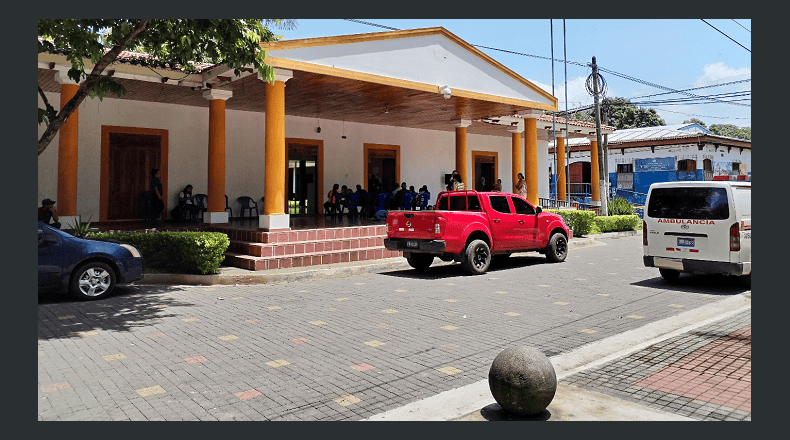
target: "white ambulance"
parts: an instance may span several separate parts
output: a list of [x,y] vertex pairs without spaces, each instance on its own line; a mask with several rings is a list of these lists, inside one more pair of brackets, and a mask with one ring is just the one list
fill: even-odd
[[676,280],[681,272],[693,274],[719,274],[739,276],[747,286],[751,287],[751,181],[679,181],[652,184],[648,193],[644,215],[643,232],[644,266],[658,268],[662,277],[668,280]]

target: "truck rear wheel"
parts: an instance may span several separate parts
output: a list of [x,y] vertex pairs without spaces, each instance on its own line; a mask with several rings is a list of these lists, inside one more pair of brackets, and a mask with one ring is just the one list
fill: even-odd
[[548,260],[552,262],[561,262],[565,260],[567,256],[568,250],[567,240],[563,234],[555,233],[550,239],[545,253]]
[[434,260],[434,256],[429,254],[411,253],[407,259],[408,264],[415,269],[419,271],[424,271],[428,269]]
[[483,240],[474,240],[469,243],[464,251],[464,257],[462,263],[464,270],[474,275],[479,275],[485,273],[489,267],[491,262],[491,255],[489,247]]

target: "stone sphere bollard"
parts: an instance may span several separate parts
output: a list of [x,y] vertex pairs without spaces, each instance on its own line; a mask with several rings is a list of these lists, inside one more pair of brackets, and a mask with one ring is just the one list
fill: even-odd
[[527,346],[506,348],[494,359],[489,372],[489,386],[492,394],[496,401],[505,411],[522,416],[536,415],[546,409],[555,395],[557,387],[556,373],[549,359],[538,349]]

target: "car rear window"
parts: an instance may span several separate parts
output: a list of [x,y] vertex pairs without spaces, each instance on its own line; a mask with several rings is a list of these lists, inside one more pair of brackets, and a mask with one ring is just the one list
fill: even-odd
[[718,187],[677,187],[675,188],[657,188],[652,190],[648,206],[648,216],[653,218],[722,220],[730,217],[726,188]]

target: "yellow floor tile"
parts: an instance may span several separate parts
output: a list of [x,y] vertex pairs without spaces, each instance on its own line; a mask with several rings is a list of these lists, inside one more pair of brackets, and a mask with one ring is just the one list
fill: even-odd
[[156,386],[145,388],[139,389],[135,391],[141,396],[144,397],[165,393],[165,391],[161,386],[157,385]]
[[344,407],[361,402],[361,400],[350,394],[342,396],[336,398],[332,400]]
[[521,315],[519,313],[511,312],[506,312],[508,313],[503,313],[508,316],[514,316],[512,317],[519,316]]
[[125,354],[121,353],[117,353],[117,354],[103,356],[104,361],[110,361],[123,359],[127,357]]
[[455,330],[459,328],[451,325],[448,325],[446,326],[441,327],[441,329],[448,330]]
[[327,324],[323,321],[310,321],[309,323],[313,325],[320,326],[320,325],[324,325]]
[[290,362],[281,359],[279,360],[272,361],[270,362],[266,362],[266,366],[267,365],[271,367],[276,368],[283,366],[290,365]]
[[383,312],[389,314],[398,313],[398,311],[393,309],[386,309],[388,310],[383,310]]
[[457,368],[448,366],[449,367],[445,367],[437,369],[439,371],[448,375],[453,375],[462,372],[462,370],[458,369]]
[[374,341],[369,341],[364,343],[364,344],[372,347],[376,347],[381,346],[386,344],[377,340],[372,340]]
[[224,336],[221,336],[218,338],[224,341],[228,341],[238,339],[238,337],[234,335],[228,335]]

